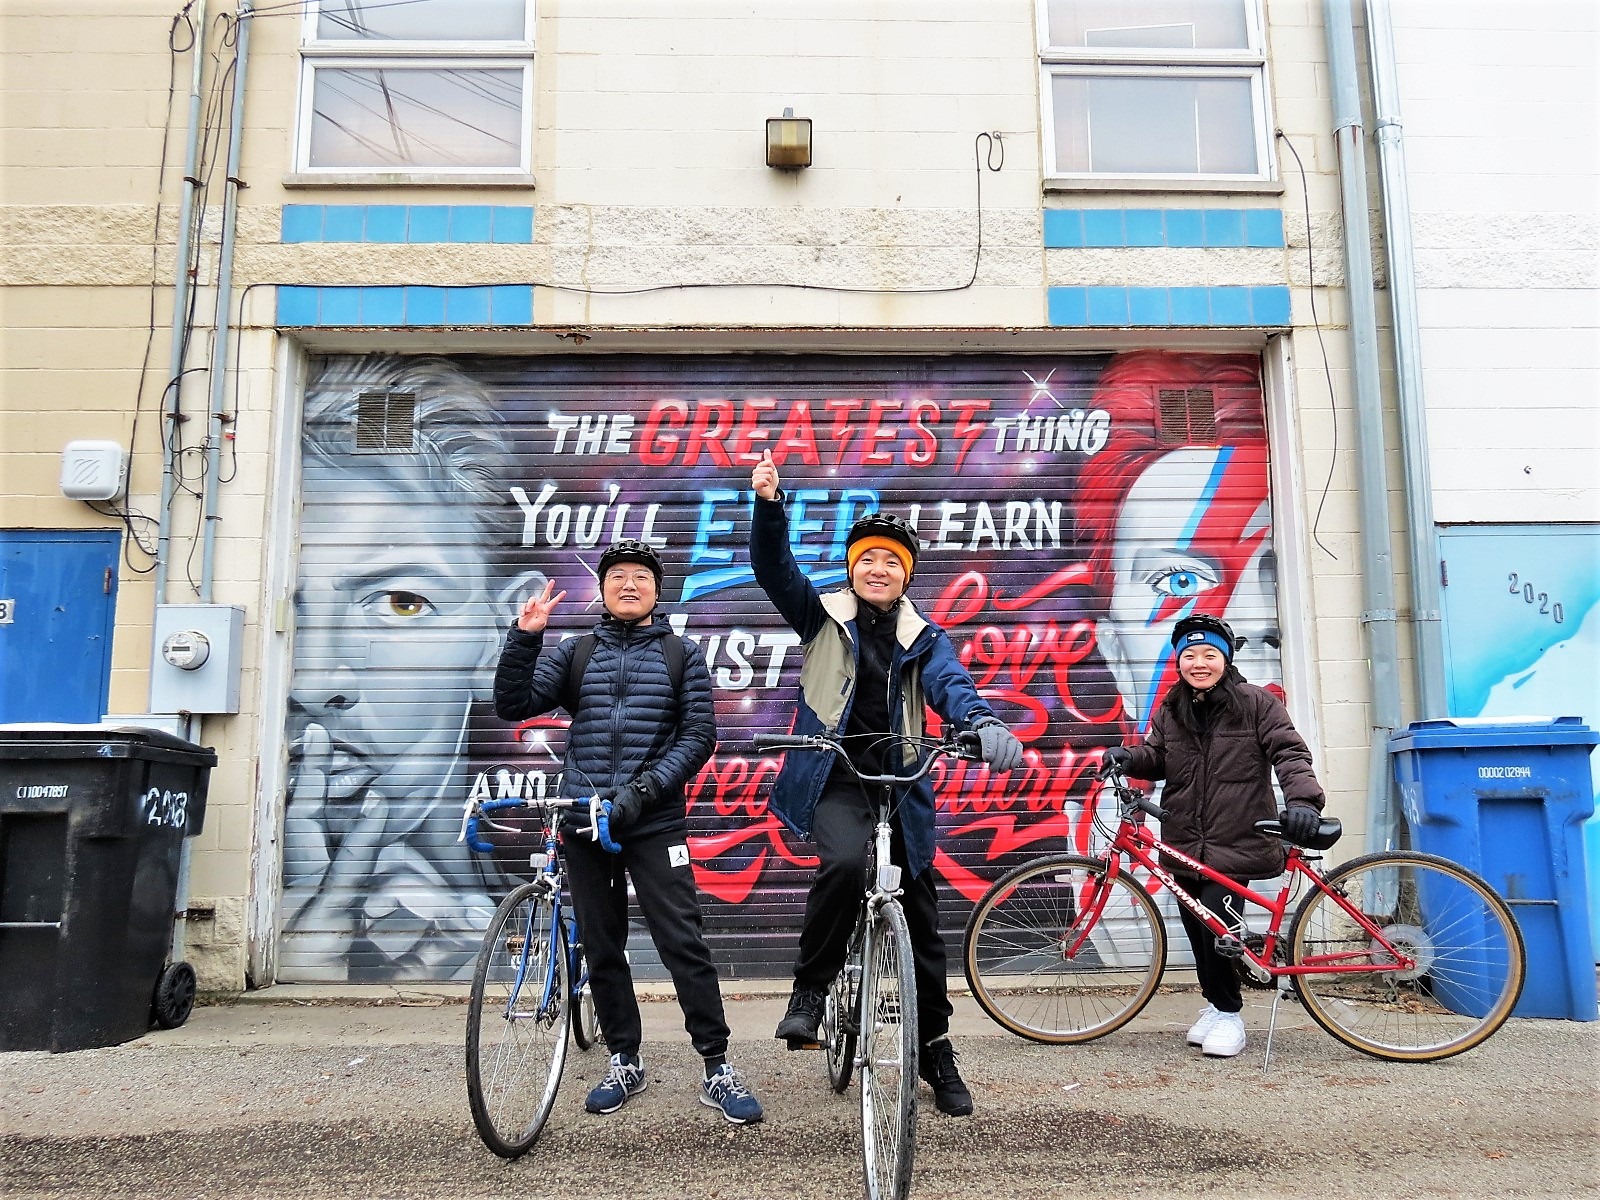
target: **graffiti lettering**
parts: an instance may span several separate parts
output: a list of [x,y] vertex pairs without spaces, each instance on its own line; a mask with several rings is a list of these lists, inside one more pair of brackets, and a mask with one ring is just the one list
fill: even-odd
[[[608,415],[604,414],[587,414],[575,415],[552,411],[546,418],[547,425],[555,434],[554,453],[569,453],[575,456],[589,457],[601,454],[626,455],[630,452],[635,419],[631,414]],[[566,450],[567,435],[574,432],[572,449]]]
[[1090,411],[1076,410],[1056,416],[1046,417],[1022,416],[998,419],[993,422],[995,433],[994,450],[999,453],[1045,453],[1078,452],[1090,457],[1104,447],[1110,435],[1110,416],[1099,409]]
[[558,494],[558,487],[547,482],[541,488],[536,498],[530,500],[526,490],[518,485],[508,489],[523,515],[522,545],[560,547],[570,543],[585,548],[596,546],[605,534],[605,525],[610,522],[609,541],[633,537],[657,547],[667,546],[667,539],[655,533],[655,525],[663,506],[659,502],[645,505],[642,521],[630,528],[628,522],[631,504],[614,504],[621,490],[617,485],[610,485],[605,503],[573,506],[565,503],[551,505],[549,501]]
[[[703,457],[714,467],[725,468],[754,465],[769,450],[780,467],[792,461],[809,466],[823,466],[825,442],[831,466],[888,467],[898,462],[911,467],[930,467],[936,463],[941,442],[935,428],[946,418],[939,402],[925,397],[911,400],[835,397],[819,401],[752,398],[737,402],[721,398],[658,399],[643,421],[638,454],[645,466],[699,466]],[[953,416],[949,436],[958,448],[956,471],[986,428],[991,400],[967,398],[943,402]],[[605,432],[602,420],[588,428],[589,444],[598,447]],[[581,437],[585,431],[580,418],[574,420]],[[615,429],[607,448],[618,440]]]

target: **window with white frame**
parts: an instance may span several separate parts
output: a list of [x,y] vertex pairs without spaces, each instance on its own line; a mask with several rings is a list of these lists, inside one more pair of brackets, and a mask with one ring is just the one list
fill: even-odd
[[1251,181],[1269,180],[1271,167],[1263,25],[1259,0],[1039,0],[1047,177],[1081,181],[1098,177]]
[[296,156],[296,170],[308,174],[526,174],[530,169],[534,0],[307,0],[302,43],[302,71]]

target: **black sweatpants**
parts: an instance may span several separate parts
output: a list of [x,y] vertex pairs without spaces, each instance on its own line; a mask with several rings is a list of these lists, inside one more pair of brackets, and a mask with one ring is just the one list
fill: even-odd
[[[1179,904],[1180,915],[1193,952],[1199,985],[1206,1001],[1220,1012],[1237,1013],[1243,1009],[1241,986],[1234,961],[1217,954],[1215,936],[1187,908]],[[1201,877],[1178,874],[1177,881],[1237,933],[1243,929],[1242,912],[1243,901],[1221,885]]]
[[631,877],[645,923],[662,962],[671,976],[688,1034],[701,1057],[726,1055],[729,1037],[717,973],[704,937],[702,913],[683,832],[668,831],[635,839],[620,835],[621,854],[610,853],[586,838],[563,834],[563,851],[601,1029],[612,1053],[638,1055],[642,1037],[641,1017],[626,953],[629,904],[626,877]]
[[[867,859],[876,823],[876,808],[855,784],[829,785],[818,802],[812,821],[812,836],[820,861],[807,901],[794,973],[796,986],[825,990],[845,963],[850,937],[865,896]],[[913,878],[906,864],[903,840],[896,820],[891,845],[891,860],[902,867],[902,904],[909,928],[917,992],[919,1038],[925,1043],[947,1034],[952,1008],[948,998],[945,945],[938,931],[938,904],[933,867]]]

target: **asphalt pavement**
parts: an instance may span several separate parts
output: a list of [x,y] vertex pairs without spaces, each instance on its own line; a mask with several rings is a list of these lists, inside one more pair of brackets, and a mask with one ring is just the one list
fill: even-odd
[[[604,1071],[603,1052],[572,1053],[554,1116],[532,1155],[507,1165],[479,1143],[467,1110],[463,1070],[464,990],[453,987],[277,987],[197,1008],[186,1025],[120,1045],[68,1054],[0,1053],[0,1195],[30,1197],[517,1197],[741,1200],[860,1196],[858,1093],[832,1094],[817,1052],[791,1053],[770,1037],[785,1002],[778,988],[733,984],[724,990],[734,1034],[732,1057],[767,1109],[763,1125],[736,1129],[697,1101],[698,1066],[675,1003],[661,986],[647,988],[644,1058],[651,1086],[613,1116],[584,1114],[583,1093]],[[953,1033],[978,1110],[967,1120],[941,1117],[923,1089],[912,1197],[996,1200],[1086,1196],[1368,1197],[1565,1197],[1600,1193],[1600,1023],[1514,1019],[1482,1048],[1436,1064],[1394,1064],[1363,1056],[1333,1041],[1292,1005],[1281,1006],[1270,1066],[1262,1067],[1271,993],[1248,995],[1249,1047],[1235,1060],[1207,1060],[1182,1040],[1200,1002],[1191,989],[1165,989],[1130,1027],[1083,1047],[1044,1047],[1009,1036],[959,994]]]

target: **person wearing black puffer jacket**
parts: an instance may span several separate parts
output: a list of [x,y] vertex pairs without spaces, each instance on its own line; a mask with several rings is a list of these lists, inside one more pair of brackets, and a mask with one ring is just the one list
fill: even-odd
[[594,641],[573,700],[567,684],[579,638],[544,647],[544,634],[552,612],[565,596],[550,583],[524,603],[502,650],[494,685],[495,711],[504,720],[521,721],[573,702],[560,795],[581,800],[597,794],[606,803],[614,851],[607,850],[602,832],[571,810],[563,822],[562,845],[600,1026],[612,1053],[607,1075],[587,1096],[586,1109],[595,1114],[613,1113],[648,1085],[640,1054],[641,1018],[626,953],[630,877],[650,936],[671,977],[692,1043],[706,1062],[700,1099],[737,1126],[762,1121],[762,1107],[726,1059],[729,1036],[716,970],[706,943],[687,842],[685,786],[708,760],[717,744],[711,684],[705,657],[696,644],[683,640],[681,680],[675,682],[664,640],[677,637],[654,612],[664,575],[660,557],[644,541],[617,541],[601,555],[597,570],[606,614],[593,630]]
[[[1228,623],[1206,613],[1179,619],[1170,639],[1179,675],[1154,713],[1142,745],[1109,748],[1103,762],[1139,779],[1166,781],[1160,800],[1163,809],[1162,836],[1170,845],[1237,883],[1273,878],[1283,872],[1286,856],[1281,837],[1255,829],[1256,821],[1279,819],[1283,837],[1302,845],[1317,835],[1325,800],[1308,750],[1282,703],[1267,690],[1247,683],[1232,661],[1238,641]],[[1242,1052],[1246,1043],[1241,989],[1233,960],[1218,951],[1215,937],[1186,908],[1179,906],[1206,1006],[1185,1037],[1209,1057],[1230,1058]],[[1238,898],[1221,885],[1190,873],[1173,860],[1165,863],[1190,893],[1235,929],[1242,927]],[[1275,773],[1286,801],[1287,811],[1280,815],[1271,784]]]

